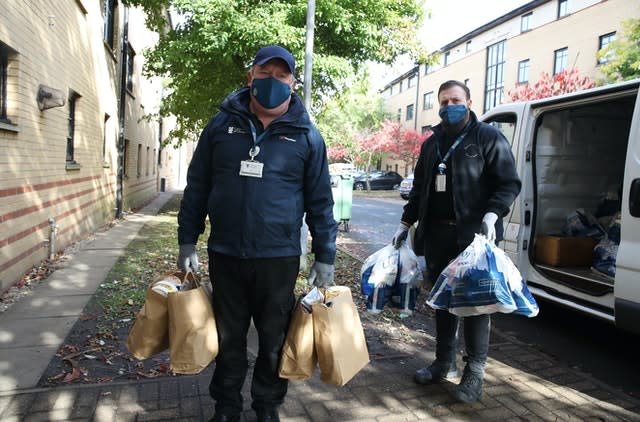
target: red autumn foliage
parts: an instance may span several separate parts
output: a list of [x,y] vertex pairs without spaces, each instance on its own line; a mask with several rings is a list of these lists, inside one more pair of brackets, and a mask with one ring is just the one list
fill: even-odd
[[510,90],[507,94],[513,102],[539,99],[578,91],[595,87],[596,83],[587,76],[580,77],[578,69],[566,69],[555,75],[550,75],[546,72],[542,72],[541,79],[532,86],[528,83],[524,85],[516,86],[515,90]]

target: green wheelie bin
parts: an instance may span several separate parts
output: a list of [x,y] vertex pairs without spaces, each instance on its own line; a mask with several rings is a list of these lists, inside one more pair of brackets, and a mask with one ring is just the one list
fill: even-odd
[[342,225],[344,231],[349,232],[349,220],[351,219],[352,209],[353,185],[353,178],[348,175],[334,174],[331,177],[332,192],[334,203],[333,211],[334,217],[339,226]]

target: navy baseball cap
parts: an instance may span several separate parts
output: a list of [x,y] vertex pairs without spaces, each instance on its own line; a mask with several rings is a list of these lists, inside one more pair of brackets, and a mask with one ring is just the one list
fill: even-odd
[[291,53],[283,47],[275,45],[270,45],[262,48],[257,52],[252,65],[262,65],[273,59],[277,58],[283,60],[287,65],[291,73],[295,75],[295,59]]

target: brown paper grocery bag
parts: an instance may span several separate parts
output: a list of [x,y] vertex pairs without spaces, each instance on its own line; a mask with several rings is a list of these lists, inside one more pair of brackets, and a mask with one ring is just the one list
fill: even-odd
[[[195,285],[194,283],[199,283],[198,276],[191,272],[185,273],[179,271],[170,271],[152,282],[147,291],[144,304],[139,312],[127,338],[127,348],[137,359],[146,359],[167,349],[169,345],[168,305],[167,301],[168,291]],[[156,293],[154,286],[164,285]]]
[[146,359],[169,348],[168,323],[168,313],[167,298],[149,288],[147,291],[144,305],[139,312],[127,338],[127,348],[132,355],[138,359]]
[[303,380],[311,377],[317,365],[317,357],[314,345],[313,321],[312,314],[306,311],[298,301],[294,310],[285,341],[282,349],[279,367],[279,377],[294,380]]
[[168,297],[169,327],[170,368],[176,373],[183,374],[195,374],[200,372],[210,364],[218,353],[218,338],[212,306],[204,287],[198,283],[196,288],[170,293]]
[[326,383],[340,386],[344,385],[370,361],[364,333],[357,309],[352,299],[350,289],[345,286],[334,286],[327,289],[325,293],[325,303],[312,305],[314,339],[320,370],[320,380]]

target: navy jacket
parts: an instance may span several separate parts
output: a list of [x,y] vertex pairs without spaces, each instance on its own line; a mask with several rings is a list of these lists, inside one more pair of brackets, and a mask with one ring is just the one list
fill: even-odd
[[249,159],[249,150],[254,144],[250,124],[252,120],[258,138],[262,133],[261,125],[249,110],[249,88],[244,88],[227,97],[222,103],[220,112],[214,116],[202,132],[187,173],[187,182],[178,217],[178,244],[195,244],[199,236],[204,231],[207,212],[211,223],[211,231],[208,242],[209,249],[222,254],[242,258],[257,258],[295,256],[301,254],[300,231],[304,212],[312,238],[312,251],[319,262],[334,264],[336,250],[337,224],[333,216],[333,202],[325,143],[296,94],[292,97],[288,111],[270,124],[259,144],[260,152],[254,159],[264,164],[262,178],[239,175],[241,161]]
[[[496,242],[503,239],[503,229],[502,218],[508,214],[510,207],[519,193],[521,186],[510,145],[502,133],[491,125],[478,121],[476,116],[472,111],[467,134],[454,151],[448,163],[452,173],[453,203],[456,221],[459,246],[465,247],[473,241],[475,232],[479,234],[484,213],[493,212],[499,216],[496,226]],[[401,219],[404,222],[411,224],[419,220],[417,236],[423,237],[426,223],[429,221],[428,208],[429,195],[436,167],[439,163],[435,145],[444,135],[444,130],[440,124],[433,128],[434,134],[423,143],[414,174],[413,187]]]

